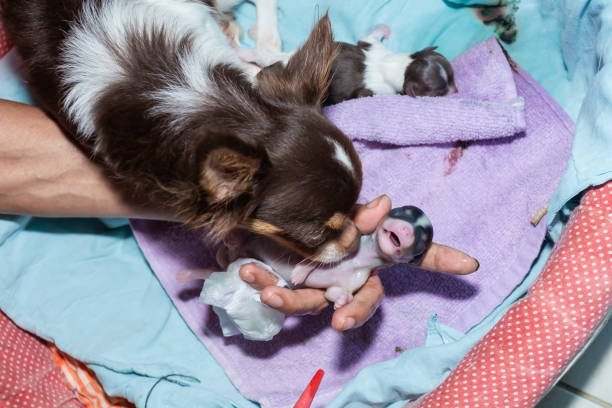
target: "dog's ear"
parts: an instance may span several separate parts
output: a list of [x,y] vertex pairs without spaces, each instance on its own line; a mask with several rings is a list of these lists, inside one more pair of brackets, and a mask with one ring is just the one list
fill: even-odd
[[262,69],[258,75],[258,87],[263,97],[281,102],[289,101],[301,104],[317,106],[324,100],[331,81],[333,63],[338,54],[338,49],[333,40],[333,34],[330,20],[327,14],[317,22],[303,46],[289,59],[286,65],[279,63]]
[[210,204],[216,205],[229,202],[250,191],[253,187],[256,181],[256,175],[259,170],[261,163],[261,159],[243,154],[227,147],[218,147],[208,153],[200,171],[200,185],[206,193]]

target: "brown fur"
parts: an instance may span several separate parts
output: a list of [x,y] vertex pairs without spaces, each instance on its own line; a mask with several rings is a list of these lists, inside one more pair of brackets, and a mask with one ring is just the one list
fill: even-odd
[[[274,75],[265,72],[259,79],[259,87],[254,87],[244,73],[229,65],[217,65],[201,75],[208,75],[216,85],[214,93],[206,97],[198,111],[174,115],[156,112],[156,100],[150,97],[170,80],[183,75],[177,58],[192,47],[189,35],[178,43],[170,42],[165,32],[136,33],[128,38],[130,50],[121,62],[127,71],[125,78],[109,87],[94,105],[96,134],[93,143],[83,143],[83,149],[105,165],[127,196],[148,207],[164,209],[182,219],[191,227],[202,230],[212,242],[218,242],[234,228],[248,227],[259,221],[273,227],[259,230],[315,259],[343,233],[325,224],[336,212],[347,215],[352,211],[360,190],[362,173],[358,157],[349,139],[322,115],[319,105],[329,85],[331,64],[336,53],[329,21],[325,16],[314,28],[308,40],[285,67],[276,69]],[[9,32],[26,63],[29,81],[42,106],[81,144],[84,140],[64,112],[60,101],[65,96],[59,80],[61,47],[84,0],[64,0],[60,8],[56,0],[30,0],[26,2],[12,1],[4,4]],[[354,175],[333,158],[334,148],[330,139],[342,145],[354,163]]]
[[324,102],[324,105],[333,105],[348,100],[363,97],[374,96],[373,92],[365,86],[365,57],[364,50],[368,50],[371,44],[361,41],[356,45],[340,42],[338,45],[339,53],[335,59],[332,67],[333,77],[328,95]]
[[327,221],[326,225],[330,228],[331,228],[335,230],[341,230],[344,224],[346,217],[344,214],[340,213],[336,213]]
[[[331,81],[332,65],[339,51],[337,44],[333,42],[333,36],[331,22],[326,14],[319,22],[302,48],[298,50],[285,66],[280,62],[261,70],[258,76],[259,89],[264,97],[281,102],[291,102],[301,104],[313,104],[320,105],[326,96],[328,87]],[[312,84],[327,84],[324,88],[315,86]],[[316,49],[316,55],[312,52]]]
[[[454,80],[454,72],[450,63],[444,56],[435,51],[437,47],[428,47],[411,55],[412,61],[405,70],[403,87],[405,95],[414,96],[443,96],[449,93],[457,92]],[[445,76],[441,75],[440,71],[440,67],[444,70]]]

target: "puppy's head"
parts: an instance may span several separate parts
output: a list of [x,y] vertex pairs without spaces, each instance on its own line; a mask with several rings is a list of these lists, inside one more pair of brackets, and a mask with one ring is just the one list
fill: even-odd
[[454,80],[454,73],[451,65],[447,59],[442,55],[435,51],[436,47],[429,47],[411,55],[412,61],[405,70],[404,79],[404,94],[411,96],[443,96],[449,93],[454,93],[457,91]]
[[322,114],[320,107],[331,81],[331,68],[338,51],[333,41],[331,25],[328,17],[324,16],[314,27],[307,41],[289,60],[286,64],[278,63],[262,69],[257,79],[257,88],[267,107],[271,125],[265,143],[267,168],[258,197],[258,204],[243,225],[252,231],[272,238],[303,256],[312,260],[325,263],[338,261],[357,248],[359,233],[350,217],[361,188],[362,172],[358,156],[350,140]]

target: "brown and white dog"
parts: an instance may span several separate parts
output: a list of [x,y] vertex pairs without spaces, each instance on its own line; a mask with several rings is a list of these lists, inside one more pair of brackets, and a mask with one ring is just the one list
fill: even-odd
[[258,70],[243,62],[230,45],[213,17],[213,10],[201,0],[4,0],[4,13],[9,32],[26,64],[29,83],[42,106],[97,160],[104,164],[129,193],[151,207],[164,207],[186,221],[189,226],[206,231],[210,240],[219,241],[232,229],[240,227],[272,237],[306,257],[321,262],[335,262],[354,249],[360,235],[350,217],[360,191],[362,175],[360,161],[349,139],[321,114],[320,106],[329,85],[331,66],[337,53],[329,20],[325,16],[316,25],[305,43],[276,75],[256,76]]

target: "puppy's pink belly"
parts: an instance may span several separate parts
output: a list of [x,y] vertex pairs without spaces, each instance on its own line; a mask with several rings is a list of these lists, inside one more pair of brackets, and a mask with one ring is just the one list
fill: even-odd
[[305,286],[315,288],[320,288],[325,289],[333,286],[342,287],[352,293],[353,291],[362,286],[367,278],[369,271],[361,270],[355,270],[351,268],[346,268],[348,269],[340,271],[328,270],[317,270],[312,272],[305,281]]

